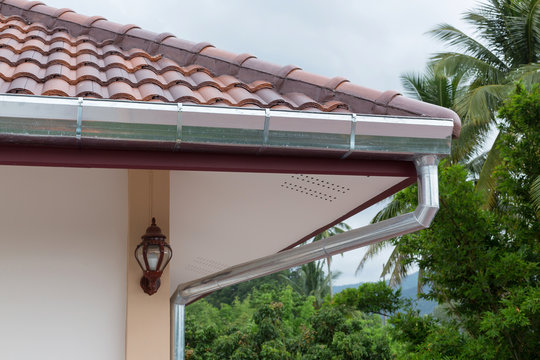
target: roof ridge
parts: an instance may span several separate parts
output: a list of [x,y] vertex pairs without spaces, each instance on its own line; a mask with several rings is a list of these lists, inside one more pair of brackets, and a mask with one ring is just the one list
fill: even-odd
[[196,43],[180,39],[169,33],[156,33],[142,29],[134,24],[123,25],[110,21],[100,16],[88,16],[79,14],[68,8],[56,9],[38,1],[14,0],[0,0],[0,13],[6,12],[10,15],[18,15],[27,21],[39,22],[54,30],[62,27],[73,36],[88,35],[99,41],[112,39],[120,49],[139,48],[152,55],[160,53],[182,66],[196,63],[210,70],[216,76],[228,74],[238,77],[241,81],[250,82],[258,80],[268,81],[281,93],[301,92],[322,103],[334,100],[345,102],[350,105],[350,110],[357,113],[388,115],[419,116],[450,118],[454,120],[454,136],[459,134],[461,123],[456,113],[449,109],[407,98],[396,92],[381,92],[353,84],[348,80],[342,77],[329,78],[307,72],[294,65],[281,66],[261,60],[251,54],[236,54],[215,48],[212,44],[204,42]]

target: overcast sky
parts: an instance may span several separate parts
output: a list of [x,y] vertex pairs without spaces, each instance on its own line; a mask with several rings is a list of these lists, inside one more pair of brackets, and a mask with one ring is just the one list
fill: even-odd
[[[466,0],[301,0],[197,0],[193,1],[169,0],[150,1],[146,0],[115,1],[111,0],[42,0],[48,5],[59,8],[65,7],[86,15],[99,15],[121,24],[135,24],[145,29],[157,32],[170,32],[181,38],[195,42],[207,41],[217,47],[236,53],[249,53],[261,59],[281,65],[294,64],[307,71],[331,77],[342,76],[357,84],[379,90],[401,90],[399,75],[411,71],[421,71],[432,53],[443,50],[441,44],[424,34],[436,25],[444,22],[466,29],[460,19],[463,12],[475,7],[476,1]],[[359,276],[354,275],[355,268],[364,251],[360,249],[334,258],[334,265],[342,274],[336,283],[343,284],[377,280],[383,264],[391,249],[369,263]],[[376,209],[348,221],[354,227],[358,227],[369,221]]]

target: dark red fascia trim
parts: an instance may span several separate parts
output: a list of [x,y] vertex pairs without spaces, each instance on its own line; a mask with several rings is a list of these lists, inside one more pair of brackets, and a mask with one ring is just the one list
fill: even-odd
[[294,173],[340,175],[416,177],[416,169],[411,161],[348,159],[277,156],[234,154],[173,152],[87,149],[15,146],[0,146],[0,165],[7,165],[98,168],[189,170],[198,171],[248,172],[261,173]]

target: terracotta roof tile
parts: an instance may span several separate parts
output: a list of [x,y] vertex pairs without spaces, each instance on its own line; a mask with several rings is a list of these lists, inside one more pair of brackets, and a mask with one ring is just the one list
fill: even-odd
[[75,13],[69,9],[58,9],[36,2],[21,0],[2,0],[0,4],[0,92],[22,92],[30,94],[75,96],[152,101],[183,102],[295,110],[370,113],[395,115],[441,117],[455,119],[454,134],[459,134],[460,122],[456,114],[450,110],[406,98],[394,92],[383,93],[356,85],[341,77],[330,78],[306,72],[293,65],[281,66],[263,61],[250,54],[236,54],[216,48],[208,43],[195,43],[177,38],[168,33],[157,34],[130,24],[124,25],[111,22],[100,16],[87,16]]

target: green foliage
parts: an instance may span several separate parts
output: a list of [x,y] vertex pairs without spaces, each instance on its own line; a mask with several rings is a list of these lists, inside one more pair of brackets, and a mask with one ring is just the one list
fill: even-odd
[[284,271],[270,275],[264,278],[259,278],[227,287],[213,293],[204,299],[215,307],[219,307],[223,304],[231,305],[236,299],[242,301],[251,293],[252,289],[264,287],[265,289],[269,289],[286,285],[289,277],[290,271],[286,270]]
[[499,179],[499,189],[501,206],[513,219],[520,227],[538,233],[538,219],[538,214],[534,209],[535,195],[535,187],[540,175],[540,92],[537,84],[529,93],[520,83],[511,97],[500,110],[499,115],[506,120],[500,124],[501,140],[499,148],[503,162],[495,174]]
[[[322,307],[316,309],[314,296],[305,296],[295,291],[290,287],[269,287],[261,286],[265,290],[255,289],[242,301],[236,300],[230,305],[224,304],[218,309],[203,299],[187,307],[186,314],[186,358],[191,360],[206,359],[288,359],[293,360],[320,359],[337,360],[360,359],[392,359],[393,353],[387,327],[383,325],[379,316],[366,314],[357,310],[366,306],[367,299],[375,299],[381,303],[381,309],[371,303],[368,307],[376,313],[381,313],[392,303],[397,302],[396,296],[400,293],[387,288],[383,282],[372,287],[364,286],[357,290],[356,298],[364,302],[357,304],[350,298],[347,305],[331,302],[324,303]],[[360,293],[366,291],[365,296]]]
[[401,289],[395,290],[387,286],[385,282],[381,281],[376,283],[367,283],[361,284],[357,289],[353,288],[345,289],[339,293],[334,298],[335,305],[343,305],[366,313],[370,313],[388,316],[392,314],[405,305],[405,301],[401,297]]
[[[483,353],[483,358],[506,359],[528,359],[540,351],[538,332],[540,325],[538,278],[539,274],[538,259],[538,226],[527,218],[522,219],[518,214],[530,212],[530,207],[520,196],[527,193],[514,183],[516,179],[509,165],[498,172],[505,190],[504,197],[510,199],[514,210],[506,216],[482,209],[482,197],[475,191],[474,184],[466,179],[468,175],[462,166],[441,167],[440,182],[440,196],[441,208],[433,224],[428,230],[404,236],[397,245],[409,262],[415,262],[424,269],[424,281],[429,282],[432,289],[423,296],[443,303],[447,303],[458,324],[453,337],[443,333],[452,328],[448,324],[433,326],[420,326],[421,320],[412,318],[401,322],[394,322],[397,328],[405,329],[402,334],[420,355],[433,351],[435,346],[444,346],[449,357],[453,359],[457,350],[461,356]],[[406,331],[411,323],[424,329],[418,333],[426,335],[424,340],[414,331]],[[452,338],[453,343],[442,343]],[[518,146],[511,151],[520,151]],[[459,333],[458,329],[463,329],[465,333]]]

